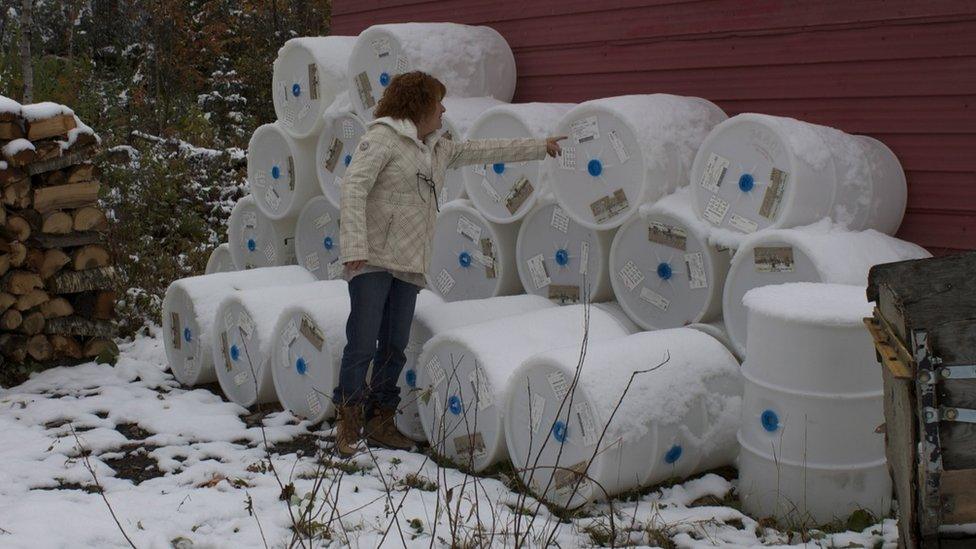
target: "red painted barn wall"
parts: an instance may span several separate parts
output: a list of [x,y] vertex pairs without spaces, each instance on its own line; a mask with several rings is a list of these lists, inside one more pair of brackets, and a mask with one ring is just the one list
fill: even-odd
[[519,73],[516,101],[580,101],[613,95],[660,92],[706,97],[732,115],[748,111],[787,116],[874,136],[888,144],[901,159],[909,178],[909,208],[899,235],[940,254],[976,246],[976,2],[928,0],[715,0],[709,1],[621,0],[537,0],[515,1],[441,0],[334,0],[333,34],[353,36],[372,24],[417,21],[445,21],[492,26],[506,38],[514,50]]

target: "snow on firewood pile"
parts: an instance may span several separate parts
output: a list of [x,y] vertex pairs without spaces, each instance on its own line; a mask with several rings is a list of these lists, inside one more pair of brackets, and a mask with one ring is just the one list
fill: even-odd
[[[335,547],[562,546],[750,547],[755,546],[896,547],[896,522],[857,515],[834,530],[777,531],[738,511],[729,472],[710,473],[679,484],[636,493],[611,503],[593,504],[571,515],[551,510],[518,490],[504,466],[477,478],[435,461],[425,453],[375,450],[347,462],[330,457],[331,430],[320,430],[282,410],[251,413],[205,388],[185,391],[167,372],[161,331],[157,328],[122,345],[116,366],[92,363],[46,370],[17,387],[0,390],[0,430],[6,435],[0,454],[0,545],[7,547],[129,547],[122,531],[136,547],[238,547],[331,546]],[[292,537],[299,532],[302,546]]]

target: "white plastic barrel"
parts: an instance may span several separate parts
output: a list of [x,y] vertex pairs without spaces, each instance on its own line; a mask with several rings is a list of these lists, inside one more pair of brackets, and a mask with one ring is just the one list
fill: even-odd
[[339,210],[325,196],[317,196],[309,201],[303,209],[297,220],[295,231],[295,251],[297,261],[321,280],[343,278],[343,266],[340,261]]
[[226,243],[220,243],[210,254],[205,270],[205,274],[210,274],[220,272],[229,272],[237,270],[230,253],[229,245]]
[[721,317],[717,319],[709,322],[703,322],[688,324],[687,328],[698,330],[714,338],[724,345],[735,357],[740,364],[744,360],[744,356],[740,354],[733,344],[727,333],[724,322]]
[[301,284],[314,281],[314,277],[303,268],[296,266],[283,266],[201,275],[179,279],[171,283],[167,289],[162,304],[162,326],[164,337],[164,347],[171,372],[182,385],[192,386],[216,381],[212,350],[214,339],[213,324],[218,306],[222,299],[238,289],[262,288],[279,285]]
[[341,36],[303,37],[290,39],[280,48],[273,66],[273,105],[278,120],[291,136],[300,139],[316,135],[321,129],[323,112],[332,104],[338,94],[348,90],[347,70],[349,59],[357,37]]
[[319,135],[316,148],[316,172],[319,187],[323,195],[338,209],[341,197],[341,184],[359,141],[366,131],[365,125],[360,117],[349,111],[335,111],[331,110],[325,114],[323,127]]
[[324,288],[315,295],[286,307],[280,315],[273,329],[272,357],[270,366],[275,393],[282,406],[298,417],[306,419],[314,424],[334,415],[333,391],[338,382],[339,365],[346,342],[345,329],[350,310],[350,302],[345,282],[336,281],[335,285]]
[[[637,328],[615,304],[602,303],[550,308],[446,331],[436,336],[426,344],[418,362],[418,385],[423,395],[419,402],[419,410],[424,429],[433,450],[455,462],[479,472],[507,456],[504,432],[505,400],[512,376],[520,364],[534,354],[559,347],[574,346],[578,353],[583,341],[585,321],[588,318],[588,344],[625,336],[635,332]],[[586,307],[590,307],[588,317],[584,313]]]
[[232,259],[238,269],[286,265],[295,264],[294,244],[295,218],[277,220],[266,217],[258,208],[252,196],[245,196],[236,203],[228,220],[228,242]]
[[870,137],[850,135],[836,129],[787,118],[746,112],[733,117],[715,127],[699,149],[692,169],[691,180],[695,196],[695,207],[700,216],[715,226],[747,234],[769,227],[786,228],[809,224],[826,216],[852,230],[874,229],[892,235],[900,226],[907,200],[906,180],[898,159],[884,144]]
[[565,115],[556,130],[556,134],[571,136],[562,146],[562,156],[546,165],[555,194],[562,207],[578,222],[590,228],[606,229],[620,226],[635,214],[640,205],[654,201],[687,183],[695,152],[710,130],[726,118],[725,112],[705,99],[661,94],[624,96],[593,100],[582,103]]
[[927,251],[916,245],[873,230],[850,232],[826,220],[800,228],[763,231],[744,240],[732,259],[722,297],[724,321],[730,338],[740,354],[746,355],[747,341],[746,311],[741,299],[747,291],[762,286],[792,282],[817,282],[866,286],[869,269],[875,264],[930,257]]
[[432,292],[425,290],[420,293],[408,345],[405,352],[407,359],[399,381],[401,392],[401,413],[397,415],[397,426],[403,434],[417,441],[427,441],[421,422],[417,402],[421,395],[417,384],[418,374],[416,368],[417,360],[425,343],[434,336],[448,330],[555,306],[549,300],[532,294],[526,294],[453,302],[445,302]]
[[304,284],[272,286],[263,288],[236,291],[225,297],[218,306],[213,323],[214,339],[212,349],[214,365],[221,388],[228,399],[244,407],[277,400],[270,365],[275,337],[273,330],[280,314],[290,305],[301,303],[323,292],[333,292],[332,288],[345,285],[344,281],[316,281]]
[[558,506],[573,508],[597,499],[605,500],[622,492],[734,463],[739,448],[736,439],[742,401],[742,380],[736,360],[720,342],[701,332],[685,328],[674,328],[591,343],[581,367],[578,347],[567,347],[539,354],[524,362],[511,381],[505,415],[505,433],[509,455],[523,482],[538,496]]
[[[445,112],[442,117],[444,137],[451,139],[457,143],[463,142],[471,125],[485,110],[503,103],[491,97],[478,97],[468,98],[446,97],[441,101],[445,108]],[[443,187],[438,196],[439,205],[442,206],[449,201],[467,197],[464,185],[463,171],[460,167],[447,170]]]
[[466,97],[491,97],[507,102],[513,98],[516,82],[516,70],[514,57],[505,39],[494,29],[484,26],[470,26],[451,23],[406,23],[375,25],[363,30],[353,49],[348,68],[350,97],[356,111],[366,120],[372,120],[375,106],[394,75],[417,70],[428,73],[439,79],[447,87],[447,96]]
[[685,187],[653,204],[641,206],[640,215],[634,216],[617,231],[610,249],[610,268],[613,292],[621,306],[638,325],[647,330],[680,327],[691,323],[712,321],[721,314],[721,295],[730,260],[729,254],[708,243],[709,227],[698,219],[692,208],[690,191]]
[[[547,185],[543,177],[545,173],[542,169],[544,161],[533,161],[466,166],[462,169],[467,196],[489,221],[497,223],[509,223],[522,219],[532,208]],[[472,124],[467,134],[467,139],[515,138],[544,138],[554,135],[559,120],[575,105],[567,103],[526,103],[522,104],[500,104],[485,111]]]
[[522,221],[517,240],[517,267],[521,282],[526,292],[541,295],[561,304],[584,301],[597,302],[611,300],[610,281],[608,264],[613,231],[603,231],[587,228],[572,220],[551,196],[541,199],[533,211]]
[[743,397],[738,490],[745,512],[753,516],[775,516],[784,524],[823,524],[848,517],[854,511],[865,508],[875,516],[887,516],[891,499],[891,484],[886,467],[884,437],[876,428],[884,422],[882,382],[871,337],[861,321],[873,312],[862,286],[798,283],[762,287],[748,292],[744,300],[748,310],[749,348],[741,371],[746,380]]
[[309,199],[320,193],[315,170],[315,138],[295,139],[285,132],[280,123],[262,125],[255,130],[248,144],[247,167],[250,193],[255,199],[257,207],[271,219],[295,218]]
[[437,218],[432,247],[432,257],[427,274],[428,286],[447,301],[479,299],[522,292],[515,263],[515,252],[518,223],[501,225],[490,222],[467,200],[456,200],[445,204]]

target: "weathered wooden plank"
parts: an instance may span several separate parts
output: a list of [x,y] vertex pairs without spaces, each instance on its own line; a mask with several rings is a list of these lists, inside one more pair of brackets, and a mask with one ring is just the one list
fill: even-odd
[[[942,474],[942,492],[944,517],[944,524],[963,524],[976,522],[976,469],[964,469],[966,470],[947,471]],[[972,539],[970,547],[976,545],[976,539]]]
[[898,521],[899,541],[912,548],[918,541],[916,510],[917,509],[915,448],[917,444],[917,428],[914,413],[915,405],[913,389],[914,381],[896,378],[888,368],[882,368],[884,392],[885,440],[886,459],[892,478],[899,511]]

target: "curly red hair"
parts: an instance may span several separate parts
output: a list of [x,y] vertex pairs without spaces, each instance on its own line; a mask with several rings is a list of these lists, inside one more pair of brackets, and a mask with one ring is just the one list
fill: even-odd
[[374,112],[374,117],[378,118],[387,116],[398,119],[410,119],[415,125],[419,125],[422,119],[432,113],[446,94],[446,88],[443,83],[436,78],[426,73],[419,71],[413,71],[394,76],[385,90]]

